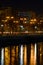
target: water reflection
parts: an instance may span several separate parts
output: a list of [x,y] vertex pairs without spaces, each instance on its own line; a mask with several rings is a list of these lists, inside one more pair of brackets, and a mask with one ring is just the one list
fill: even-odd
[[20,65],[23,65],[23,45],[21,45],[20,52]]
[[24,45],[24,65],[27,65],[27,45]]
[[15,65],[15,46],[14,46],[12,47],[11,48],[11,65]]
[[5,58],[5,65],[10,65],[10,47],[6,47],[5,50],[5,54],[4,52],[5,56],[4,54]]
[[5,64],[4,63],[4,48],[2,48],[1,51],[1,65]]
[[1,59],[0,57],[1,61],[1,64],[0,65],[35,65],[40,64],[38,65],[43,65],[43,44],[41,43],[35,44],[37,43],[34,44],[30,43],[32,44],[24,45],[13,46],[9,47],[1,48]]

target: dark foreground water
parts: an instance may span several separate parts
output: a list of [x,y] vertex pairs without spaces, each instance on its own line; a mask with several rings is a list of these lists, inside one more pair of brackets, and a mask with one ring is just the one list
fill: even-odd
[[2,48],[0,50],[0,65],[43,65],[43,42],[39,42],[41,43],[36,43],[38,44],[34,43],[33,45],[33,43],[26,45],[21,45],[13,46]]

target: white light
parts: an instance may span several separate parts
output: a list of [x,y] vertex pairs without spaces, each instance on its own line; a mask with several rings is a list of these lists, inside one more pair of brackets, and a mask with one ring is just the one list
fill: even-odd
[[20,57],[20,65],[23,65],[23,45],[21,45],[20,54],[21,52]]
[[1,24],[1,28],[2,27],[5,25]]
[[36,65],[36,60],[37,48],[37,44],[35,42],[35,65]]
[[22,24],[20,27],[23,28]]
[[4,49],[2,47],[1,54],[1,65],[4,65]]
[[35,26],[35,29],[37,29],[37,26]]

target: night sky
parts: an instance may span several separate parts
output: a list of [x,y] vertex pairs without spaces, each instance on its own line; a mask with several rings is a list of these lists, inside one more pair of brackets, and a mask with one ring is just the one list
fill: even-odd
[[29,11],[27,10],[32,10],[39,13],[43,13],[43,0],[35,0],[37,1],[33,0],[2,0],[4,1],[0,0],[0,7],[5,7],[9,6],[14,8],[15,9],[20,10],[24,10]]

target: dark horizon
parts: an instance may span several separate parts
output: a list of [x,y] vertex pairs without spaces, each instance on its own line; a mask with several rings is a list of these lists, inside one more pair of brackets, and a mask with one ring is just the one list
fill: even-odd
[[18,0],[20,1],[16,0],[15,1],[11,0],[13,1],[9,0],[10,1],[6,0],[8,1],[3,0],[5,1],[0,1],[0,8],[5,7],[3,8],[7,7],[11,7],[15,9],[15,10],[19,10],[26,11],[30,10],[34,11],[39,14],[39,13],[43,13],[43,1],[39,1],[35,0],[37,1],[31,0],[30,1],[24,0]]

